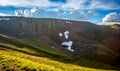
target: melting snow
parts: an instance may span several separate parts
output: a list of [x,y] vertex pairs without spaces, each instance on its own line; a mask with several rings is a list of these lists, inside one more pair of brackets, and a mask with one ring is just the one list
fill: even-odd
[[66,21],[66,23],[72,23],[70,21]]
[[19,35],[24,35],[25,33],[26,32],[23,32],[19,33]]
[[0,18],[0,20],[10,20],[10,18]]
[[62,37],[64,35],[61,33],[59,33],[59,36]]
[[[67,42],[62,42],[61,45],[63,46],[67,46],[67,49],[70,51],[75,52],[73,51],[75,50],[71,49],[73,42],[74,41],[69,41]],[[68,36],[69,32],[70,31],[65,31],[64,34],[65,38],[68,39],[69,35]],[[64,35],[61,33],[59,33],[59,36],[62,37]]]
[[68,39],[69,35],[68,36],[69,32],[70,31],[65,31],[64,34],[65,38]]
[[61,45],[68,46],[68,48],[67,49],[73,52],[75,50],[71,49],[71,47],[73,43],[72,41],[68,41],[70,42],[65,42],[61,43]]

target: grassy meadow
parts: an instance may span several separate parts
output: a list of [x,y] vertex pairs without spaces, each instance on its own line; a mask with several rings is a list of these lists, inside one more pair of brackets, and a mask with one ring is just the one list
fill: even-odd
[[51,48],[51,47],[46,45],[41,42],[38,42],[34,40],[29,39],[21,39],[9,37],[4,35],[0,35],[0,71],[118,71],[118,68],[117,68],[113,66],[98,62],[92,61],[93,60],[89,60],[82,58],[75,58],[72,56],[63,51],[61,51],[55,48]]

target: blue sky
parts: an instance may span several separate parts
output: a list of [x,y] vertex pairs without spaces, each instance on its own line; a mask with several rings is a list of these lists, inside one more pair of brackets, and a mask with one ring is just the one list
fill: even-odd
[[[37,12],[37,16],[34,17],[41,18],[58,18],[74,20],[81,20],[79,21],[83,20],[92,22],[96,23],[105,21],[104,22],[110,21],[111,23],[112,21],[115,22],[120,22],[120,0],[21,0],[23,1],[17,0],[11,0],[13,1],[7,0],[0,0],[0,16],[4,16],[9,15],[13,16],[15,15],[14,12],[16,10],[23,10],[27,9],[30,10],[36,7],[36,8],[40,9],[35,12]],[[43,13],[43,12],[45,12],[44,16]]]

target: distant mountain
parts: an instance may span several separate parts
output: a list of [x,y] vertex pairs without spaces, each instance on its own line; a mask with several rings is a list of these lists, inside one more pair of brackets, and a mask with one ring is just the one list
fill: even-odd
[[110,25],[112,28],[116,29],[120,29],[120,24],[114,24]]
[[120,24],[120,22],[102,22],[101,25],[111,25],[116,24]]
[[[99,61],[110,64],[117,65],[120,63],[120,43],[119,45],[120,39],[120,29],[116,29],[106,25],[96,25],[92,23],[83,21],[64,20],[60,19],[40,18],[34,18],[16,17],[0,17],[0,34],[2,34],[17,38],[26,39],[33,39],[41,42],[51,47],[58,49],[58,50],[66,52],[66,53],[78,58],[85,57],[83,58],[91,59],[97,61]],[[66,49],[62,46],[61,45],[62,42],[66,42],[67,41],[73,41],[73,44],[72,49],[74,49],[74,52],[72,52]],[[64,38],[59,36],[60,33],[64,34],[65,31],[69,31],[69,38],[67,39]],[[119,27],[119,25],[115,24],[117,25],[113,25],[111,26]]]

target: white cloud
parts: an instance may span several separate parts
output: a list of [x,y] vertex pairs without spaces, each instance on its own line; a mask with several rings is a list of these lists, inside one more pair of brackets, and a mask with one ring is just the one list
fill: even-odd
[[22,16],[23,15],[23,11],[21,10],[15,10],[15,16]]
[[35,13],[35,12],[39,10],[37,9],[39,8],[35,7],[31,9],[31,13]]
[[120,5],[119,5],[113,0],[92,0],[90,3],[90,7],[89,5],[90,9],[102,9],[107,10],[120,9]]
[[116,24],[120,24],[120,22],[99,22],[98,25],[111,25]]
[[[67,3],[62,5],[62,8],[66,8],[77,9],[102,9],[107,10],[116,9],[120,9],[120,5],[119,5],[113,0],[67,0]],[[107,4],[106,5],[106,3],[107,3]]]
[[[68,11],[64,10],[60,10],[57,8],[49,9],[39,8],[35,8],[35,7],[31,9],[30,12],[30,13],[32,17],[41,18],[59,18],[64,19],[77,20],[86,20],[90,19],[93,15],[93,11],[92,10],[88,10],[88,12],[86,12],[83,10],[66,10]],[[24,15],[20,9],[20,13],[19,10],[17,10],[18,12],[15,11],[16,16],[20,16],[18,15],[23,16]]]
[[2,13],[0,13],[0,16],[12,16],[10,14]]
[[27,9],[25,9],[24,12],[24,16],[27,17],[31,17],[31,11],[30,11]]
[[[63,3],[59,2],[61,3],[51,2],[48,0],[20,0],[22,1],[16,0],[11,0],[13,1],[7,0],[0,0],[0,6],[11,6],[26,7],[47,7],[54,6],[59,8],[68,9],[103,9],[107,10],[116,9],[120,9],[120,5],[115,2],[115,0],[67,0],[66,3]],[[57,12],[57,9],[56,10]]]
[[120,14],[116,13],[117,12],[113,12],[108,14],[102,19],[102,22],[120,22]]
[[87,10],[89,11],[85,14],[84,15],[84,20],[87,20],[91,18],[94,14],[95,13],[91,10]]
[[67,3],[63,5],[62,4],[62,8],[66,8],[77,9],[81,9],[85,8],[85,5],[84,4],[89,0],[67,0]]
[[57,6],[61,4],[62,3],[57,4],[49,1],[47,0],[20,0],[22,1],[16,0],[11,0],[13,1],[7,0],[0,0],[0,5],[3,6],[14,6],[27,7],[44,7],[53,6]]

